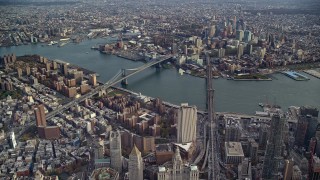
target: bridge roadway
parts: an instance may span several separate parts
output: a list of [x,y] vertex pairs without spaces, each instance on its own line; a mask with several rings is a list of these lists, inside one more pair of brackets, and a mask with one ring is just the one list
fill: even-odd
[[197,157],[196,158],[193,162],[193,164],[198,164],[204,156],[206,151],[206,145],[207,147],[206,143],[207,139],[206,141],[207,137],[206,132],[207,129],[206,126],[207,126],[206,122],[202,125],[204,126],[203,131],[204,131],[203,136],[203,142],[201,144],[201,150]]
[[95,95],[100,91],[111,87],[130,77],[150,67],[157,64],[169,59],[173,57],[172,55],[168,55],[166,56],[159,58],[161,59],[151,61],[136,69],[133,70],[136,70],[132,72],[123,77],[119,78],[122,74],[121,72],[117,73],[113,78],[103,85],[98,87],[94,89],[88,93],[63,105],[52,111],[46,114],[46,119],[48,120],[52,118],[58,114],[62,111],[67,109],[85,100],[86,99],[91,97]]
[[206,80],[207,90],[207,102],[208,122],[210,127],[209,134],[209,138],[208,142],[210,146],[207,153],[206,157],[208,160],[208,178],[211,180],[219,180],[220,178],[220,168],[218,163],[218,159],[219,149],[217,149],[217,145],[216,134],[217,130],[216,123],[214,107],[214,90],[212,86],[213,85],[212,78],[212,66],[210,60],[210,59],[207,54],[206,56],[207,62],[207,76]]

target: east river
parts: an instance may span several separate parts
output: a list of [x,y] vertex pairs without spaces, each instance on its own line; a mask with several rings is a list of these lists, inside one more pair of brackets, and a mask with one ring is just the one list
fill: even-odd
[[[215,105],[216,111],[223,112],[235,112],[252,114],[256,111],[261,109],[257,103],[266,103],[267,99],[269,103],[275,103],[281,106],[285,110],[292,105],[296,106],[309,105],[314,106],[320,109],[320,79],[307,75],[311,79],[308,81],[296,81],[281,74],[273,74],[273,81],[233,81],[220,78],[214,79],[215,99]],[[99,39],[87,40],[77,44],[70,43],[62,47],[53,46],[29,45],[0,48],[0,56],[11,53],[15,53],[18,56],[29,54],[38,54],[46,57],[50,59],[59,59],[85,68],[96,72],[100,75],[99,80],[106,82],[116,74],[121,68],[135,68],[141,66],[143,62],[135,62],[111,55],[106,55],[90,49],[94,45],[107,43],[107,39]],[[158,71],[154,68],[149,68],[144,71],[128,79],[129,84],[127,89],[153,97],[158,97],[166,101],[176,104],[187,102],[191,105],[196,105],[199,109],[204,110],[206,102],[205,98],[206,90],[205,79],[189,76],[191,75],[180,75],[175,68],[167,69],[162,69]]]

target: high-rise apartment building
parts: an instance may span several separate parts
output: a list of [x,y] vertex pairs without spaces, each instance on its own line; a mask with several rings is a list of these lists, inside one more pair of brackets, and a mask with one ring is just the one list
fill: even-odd
[[180,143],[185,143],[194,141],[196,138],[196,132],[197,114],[197,110],[195,106],[188,106],[188,104],[186,102],[185,104],[181,104],[181,106],[178,111],[177,128],[177,142]]
[[46,127],[46,122],[45,111],[44,106],[45,105],[41,104],[37,106],[34,110],[36,121],[36,126],[39,127]]
[[244,31],[242,30],[237,30],[236,33],[236,39],[240,41],[242,41],[244,36]]
[[67,64],[63,64],[62,67],[62,72],[64,75],[68,75],[68,65]]
[[97,86],[97,81],[96,74],[91,74],[90,73],[89,78],[90,85],[95,86]]
[[121,146],[121,135],[119,130],[115,131],[111,131],[110,134],[109,138],[110,146],[110,153],[111,167],[116,170],[120,173],[121,173],[122,169],[122,156],[121,151],[122,153]]

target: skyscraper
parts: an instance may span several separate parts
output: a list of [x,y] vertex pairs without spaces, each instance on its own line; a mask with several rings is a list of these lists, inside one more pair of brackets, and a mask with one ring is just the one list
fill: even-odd
[[320,178],[320,161],[319,157],[315,156],[312,156],[311,159],[310,167],[308,168],[310,168],[309,171],[309,179],[312,180],[319,180]]
[[251,40],[251,32],[249,30],[245,30],[247,31],[244,31],[244,39],[242,39],[246,42],[250,42]]
[[236,33],[236,39],[240,41],[242,41],[244,36],[244,31],[242,30],[237,30]]
[[262,176],[263,179],[275,179],[275,176],[278,174],[279,170],[280,160],[282,159],[281,154],[282,147],[283,143],[282,132],[285,122],[285,119],[281,116],[279,112],[276,113],[272,115],[272,116],[270,132],[267,145],[263,167]]
[[247,158],[246,158],[241,162],[243,163],[239,164],[238,169],[238,179],[252,179],[252,169],[251,165],[252,167],[250,160]]
[[305,142],[305,148],[306,146],[306,149],[309,144],[312,137],[315,137],[316,132],[318,124],[319,124],[318,119],[318,117],[314,117],[311,115],[307,115],[306,118],[308,122],[307,133],[306,131]]
[[194,141],[196,138],[196,130],[197,114],[197,110],[195,106],[188,106],[188,104],[186,102],[185,104],[181,104],[181,106],[178,111],[177,134],[177,142],[180,143],[186,143]]
[[248,44],[247,47],[247,54],[251,55],[252,54],[253,46],[250,44]]
[[135,144],[129,156],[128,168],[129,174],[129,180],[143,180],[143,161],[141,155],[141,153],[136,146]]
[[211,38],[212,36],[213,38],[216,32],[216,28],[215,25],[214,25],[210,27],[209,37]]
[[14,132],[12,132],[14,131],[10,132],[8,139],[8,143],[10,147],[10,148],[15,149],[17,145],[17,144]]
[[267,125],[263,125],[260,127],[259,134],[259,149],[261,150],[265,150],[266,148],[268,137],[269,127]]
[[258,161],[258,149],[259,147],[257,142],[256,144],[256,141],[252,138],[250,138],[248,139],[249,143],[249,155],[251,159],[252,164],[254,164],[255,165]]
[[224,48],[220,48],[218,51],[218,57],[221,58],[225,56],[225,49]]
[[318,120],[318,115],[319,111],[315,108],[307,107],[302,107],[301,106],[300,111],[301,112],[298,119],[298,124],[295,136],[295,144],[298,146],[308,148],[309,143],[310,139],[316,135],[317,127],[319,123]]
[[283,180],[291,180],[293,172],[293,167],[294,163],[293,159],[291,160],[285,160],[284,176]]
[[236,120],[231,119],[227,119],[225,122],[225,141],[234,141],[238,142],[240,140],[241,134],[240,129],[240,125],[238,121]]
[[239,44],[237,52],[237,57],[240,58],[244,53],[244,45],[243,44]]
[[43,104],[41,104],[37,106],[34,110],[36,121],[36,126],[39,127],[46,127],[46,121],[45,110]]
[[295,137],[295,144],[300,147],[304,145],[305,136],[307,131],[308,125],[308,123],[306,119],[301,117],[298,119],[298,123]]
[[110,143],[110,151],[111,167],[116,170],[117,170],[120,174],[122,170],[122,166],[121,141],[121,135],[119,130],[115,131],[112,131],[111,130],[109,139]]
[[68,65],[67,64],[63,64],[62,69],[62,73],[65,75],[69,74],[68,73]]
[[97,85],[97,81],[96,74],[91,74],[90,73],[89,78],[90,85],[95,86]]

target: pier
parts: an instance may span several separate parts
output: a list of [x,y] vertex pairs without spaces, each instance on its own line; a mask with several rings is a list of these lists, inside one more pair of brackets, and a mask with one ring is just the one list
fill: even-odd
[[301,74],[297,72],[293,71],[287,71],[283,72],[283,74],[297,81],[305,81],[310,80],[308,77]]
[[316,70],[304,70],[304,72],[310,75],[320,79],[320,72]]

